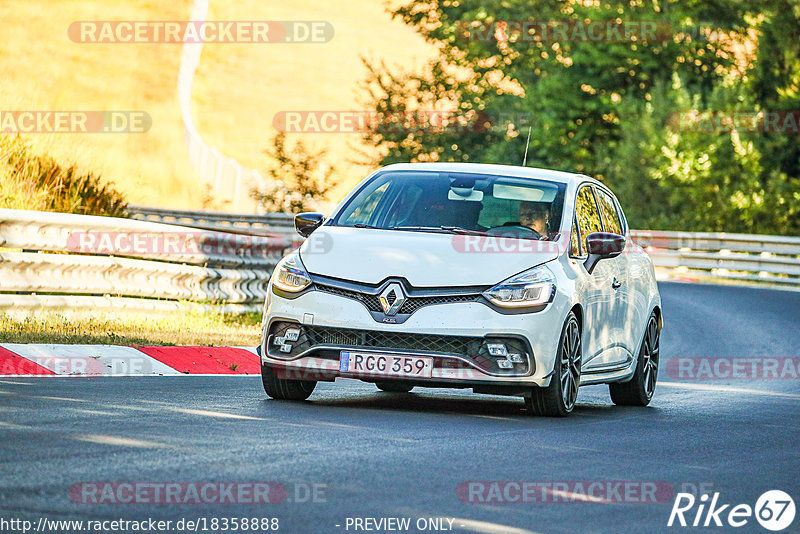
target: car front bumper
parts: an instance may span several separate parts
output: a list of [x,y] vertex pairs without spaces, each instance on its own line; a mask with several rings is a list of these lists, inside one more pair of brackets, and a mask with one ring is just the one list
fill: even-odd
[[[407,380],[419,385],[450,387],[498,386],[503,388],[545,386],[549,384],[567,304],[557,298],[543,310],[532,313],[503,314],[480,302],[464,302],[432,305],[419,308],[402,325],[377,322],[364,305],[356,300],[316,290],[308,291],[295,298],[288,299],[274,294],[270,285],[265,309],[261,348],[262,363],[275,369],[288,378],[318,380],[333,380],[339,377],[372,381],[392,379]],[[340,370],[339,354],[343,349],[378,353],[433,357],[434,365],[430,378],[356,374]],[[488,357],[485,345],[490,342],[506,342],[510,352],[523,353],[525,364],[515,364],[513,369],[498,369],[495,357]],[[292,343],[292,354],[281,352],[275,341],[289,324],[301,332],[299,343]]]

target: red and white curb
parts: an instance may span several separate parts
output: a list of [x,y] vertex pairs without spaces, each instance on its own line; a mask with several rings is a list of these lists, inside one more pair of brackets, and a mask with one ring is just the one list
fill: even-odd
[[79,376],[86,377],[109,376],[214,375],[254,375],[260,373],[260,363],[255,348],[241,347],[156,346],[72,345],[0,343],[0,376]]

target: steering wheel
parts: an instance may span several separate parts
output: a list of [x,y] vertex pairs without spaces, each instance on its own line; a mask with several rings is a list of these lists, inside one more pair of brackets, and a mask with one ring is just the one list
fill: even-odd
[[[491,228],[488,232],[491,236],[494,231],[498,230],[511,229],[518,233],[517,230],[523,230],[525,234],[529,234],[536,239],[540,239],[543,235],[531,228],[518,223],[507,223],[503,225]],[[502,231],[498,233],[502,235]]]

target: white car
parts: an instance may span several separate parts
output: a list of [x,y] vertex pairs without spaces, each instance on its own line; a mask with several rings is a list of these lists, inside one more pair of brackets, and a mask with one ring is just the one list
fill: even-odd
[[268,286],[260,350],[264,389],[274,399],[305,400],[318,382],[351,377],[376,384],[383,391],[403,393],[415,387],[471,388],[476,393],[520,395],[531,413],[562,417],[573,410],[580,385],[608,383],[614,404],[647,406],[654,392],[658,370],[661,305],[652,263],[646,253],[631,240],[626,219],[614,195],[603,183],[583,175],[524,167],[478,164],[422,163],[389,165],[374,172],[353,189],[328,218],[316,213],[298,214],[295,219],[296,230],[308,240],[278,263]]

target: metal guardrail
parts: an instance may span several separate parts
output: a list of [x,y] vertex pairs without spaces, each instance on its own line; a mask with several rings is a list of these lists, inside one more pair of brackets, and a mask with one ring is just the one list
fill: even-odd
[[[721,280],[740,282],[767,283],[800,288],[800,237],[722,233],[708,233],[638,230],[632,230],[632,238],[645,248],[653,260],[661,278],[680,278],[695,277],[706,281]],[[300,240],[294,232],[291,216],[287,214],[237,215],[216,212],[180,211],[135,207],[129,208],[135,218],[213,229],[288,236],[296,247]]]
[[294,230],[293,215],[281,213],[274,213],[259,215],[242,215],[219,212],[175,210],[134,206],[129,206],[128,211],[133,219],[155,222],[158,222],[233,233],[241,233],[249,235],[276,236],[288,237],[293,240],[298,237]]
[[103,306],[112,303],[122,309],[171,311],[182,307],[181,300],[231,311],[260,310],[266,294],[266,285],[276,262],[293,243],[285,230],[269,236],[243,235],[135,220],[67,214],[0,209],[0,308],[66,308]]
[[[294,232],[290,214],[247,215],[133,208],[136,217],[170,222],[174,224],[140,220],[0,209],[0,309],[69,308],[157,311],[174,311],[196,306],[234,312],[259,310],[265,297],[267,283],[277,259],[301,241]],[[661,277],[771,284],[800,289],[800,238],[736,234],[645,231],[632,231],[632,238],[648,251]],[[221,232],[224,227],[238,233]]]
[[700,233],[633,230],[632,238],[645,249],[651,257],[658,272],[671,277],[694,277],[703,281],[724,281],[769,284],[800,288],[800,237],[720,233]]

